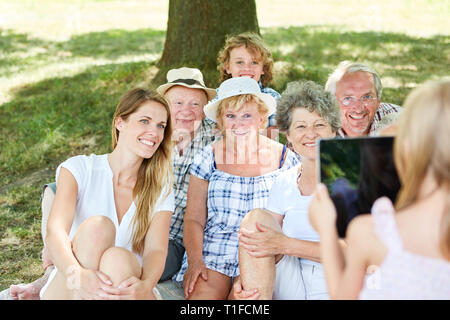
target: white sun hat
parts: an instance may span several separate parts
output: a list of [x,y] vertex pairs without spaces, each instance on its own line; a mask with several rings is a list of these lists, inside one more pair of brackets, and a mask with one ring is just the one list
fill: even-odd
[[199,69],[195,68],[182,67],[177,69],[172,69],[167,72],[167,83],[159,86],[156,90],[162,96],[173,86],[179,85],[182,86],[195,89],[201,89],[205,91],[207,95],[209,100],[213,99],[216,95],[216,90],[205,86],[202,73]]
[[236,77],[228,79],[221,83],[218,89],[217,98],[213,100],[208,102],[204,107],[204,112],[207,117],[213,121],[217,122],[216,116],[218,107],[222,100],[230,97],[247,94],[251,94],[261,99],[267,106],[269,111],[268,116],[276,112],[276,100],[272,96],[268,94],[262,93],[259,84],[255,80],[249,77]]

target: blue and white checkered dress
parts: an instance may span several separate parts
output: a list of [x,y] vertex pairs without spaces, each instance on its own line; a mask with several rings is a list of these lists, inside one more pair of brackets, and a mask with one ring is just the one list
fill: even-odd
[[[295,153],[287,149],[287,154],[283,166],[279,169],[263,175],[254,177],[244,177],[232,175],[216,169],[212,145],[208,145],[199,153],[195,157],[190,170],[192,175],[209,182],[208,188],[207,207],[208,213],[206,225],[204,232],[203,259],[207,268],[234,278],[240,274],[238,260],[238,231],[243,218],[252,209],[265,207],[272,184],[279,173],[299,163],[299,158]],[[173,277],[175,281],[181,282],[187,269],[187,257],[185,253],[180,271]]]

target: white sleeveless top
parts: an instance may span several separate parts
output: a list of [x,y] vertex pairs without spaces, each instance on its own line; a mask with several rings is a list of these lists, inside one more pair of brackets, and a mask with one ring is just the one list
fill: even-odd
[[[56,173],[56,182],[58,182],[59,173],[62,166],[70,171],[76,180],[78,185],[78,193],[74,219],[68,238],[72,239],[78,228],[84,220],[92,216],[102,215],[108,217],[113,222],[116,229],[116,235],[115,246],[125,248],[132,252],[132,238],[133,234],[131,227],[136,208],[135,204],[133,201],[127,211],[122,218],[120,225],[118,221],[114,198],[114,193],[112,180],[113,174],[108,161],[108,154],[98,155],[92,154],[89,156],[81,155],[70,158],[58,166]],[[174,198],[171,192],[165,199],[166,187],[162,192],[155,206],[153,214],[159,211],[174,211]],[[136,254],[139,262],[142,263],[142,257]]]
[[[89,217],[101,215],[109,218],[114,224],[116,231],[115,246],[124,248],[135,254],[141,266],[143,258],[137,253],[132,251],[132,222],[136,209],[134,201],[122,218],[121,223],[119,224],[115,205],[113,185],[112,181],[113,177],[113,173],[108,162],[108,154],[98,155],[92,154],[89,156],[81,155],[70,158],[59,165],[56,172],[56,183],[62,166],[71,172],[78,184],[78,192],[74,218],[72,226],[68,237],[72,239],[81,223]],[[167,190],[166,186],[162,191],[154,209],[153,216],[156,212],[163,211],[174,212],[174,199],[173,190],[166,198]],[[41,297],[58,270],[55,268],[52,272],[46,284],[40,293]]]

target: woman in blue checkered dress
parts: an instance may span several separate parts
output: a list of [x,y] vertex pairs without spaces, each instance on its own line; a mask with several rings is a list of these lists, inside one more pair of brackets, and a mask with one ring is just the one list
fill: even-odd
[[252,209],[265,206],[272,183],[279,173],[298,163],[298,157],[284,146],[260,134],[259,130],[266,127],[268,115],[274,112],[276,103],[270,95],[262,93],[256,81],[247,77],[229,79],[223,82],[218,91],[219,98],[205,106],[204,110],[207,117],[216,122],[223,135],[222,139],[206,147],[196,155],[192,164],[186,212],[184,219],[184,230],[183,237],[186,250],[181,269],[175,277],[175,281],[182,282],[186,299],[226,299],[230,291],[233,278],[239,275],[238,251],[238,230],[243,217]]

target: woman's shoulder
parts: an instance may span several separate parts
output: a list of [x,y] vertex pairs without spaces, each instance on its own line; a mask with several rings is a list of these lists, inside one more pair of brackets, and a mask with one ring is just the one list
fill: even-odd
[[301,164],[299,163],[298,163],[294,165],[279,173],[280,174],[276,177],[276,181],[283,184],[293,183],[297,186],[297,181],[298,171]]
[[[286,170],[279,172],[279,173],[275,178],[275,179],[271,188],[271,192],[274,193],[291,194],[291,192],[296,190],[297,185],[296,180],[298,168],[300,166],[296,165]],[[279,196],[278,194],[277,197]]]
[[369,214],[361,214],[352,219],[348,226],[347,234],[350,236],[350,235],[355,236],[363,236],[369,232],[369,233],[374,231],[374,224],[373,217]]
[[270,157],[276,160],[280,167],[282,167],[283,171],[292,167],[300,163],[300,159],[297,154],[285,145],[280,143],[279,142],[266,137],[264,137],[266,145],[265,149],[270,153]]
[[266,156],[275,157],[278,159],[280,158],[284,151],[284,145],[263,135],[260,135],[259,138],[260,142],[260,146],[259,150],[260,156],[262,155]]
[[64,161],[63,163],[68,163],[93,164],[103,163],[107,157],[107,154],[98,155],[96,154],[92,154],[88,155],[79,155],[73,156]]
[[269,138],[263,135],[260,135],[260,139],[263,139],[265,147],[273,152],[275,151],[276,152],[280,154],[282,153],[285,145],[284,145],[279,142]]
[[195,155],[193,160],[190,166],[190,173],[197,177],[198,177],[204,180],[209,180],[210,176],[214,170],[214,164],[215,160],[214,159],[213,144],[209,144],[202,149]]
[[369,264],[379,265],[383,260],[387,252],[385,247],[379,238],[375,230],[375,223],[373,217],[369,214],[362,214],[352,219],[347,229],[346,235],[345,239],[349,248],[351,247],[355,252],[359,252],[360,255],[364,256]]
[[79,188],[86,185],[86,182],[90,180],[86,177],[91,177],[94,172],[98,173],[98,171],[102,173],[100,176],[105,177],[104,172],[108,174],[106,177],[108,177],[112,174],[107,160],[107,154],[101,155],[92,154],[90,155],[80,155],[74,156],[69,158],[63,162],[57,167],[56,174],[56,181],[58,181],[60,172],[63,167],[70,172],[78,183]]
[[57,169],[57,176],[62,167],[68,170],[74,175],[78,176],[82,176],[90,172],[97,171],[105,171],[110,172],[109,164],[107,158],[108,154],[99,155],[95,154],[88,155],[79,155],[71,157],[66,160],[59,165]]
[[285,151],[283,167],[285,171],[286,170],[289,169],[293,167],[298,167],[300,164],[301,166],[301,159],[299,155],[294,151],[287,147],[286,147]]

